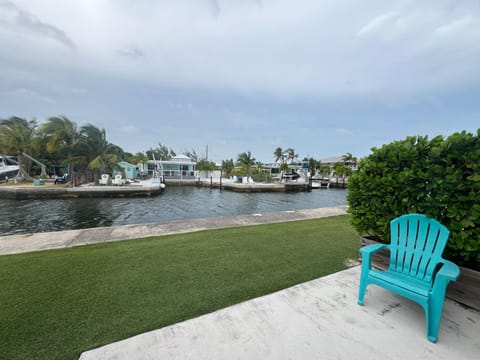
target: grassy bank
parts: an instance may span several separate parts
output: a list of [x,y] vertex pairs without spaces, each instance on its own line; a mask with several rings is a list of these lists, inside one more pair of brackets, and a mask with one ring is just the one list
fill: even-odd
[[349,215],[314,220],[205,231],[194,233],[160,237],[17,255],[0,256],[0,359],[75,359],[85,350],[168,325],[344,269],[346,259],[358,257],[358,237],[349,223]]

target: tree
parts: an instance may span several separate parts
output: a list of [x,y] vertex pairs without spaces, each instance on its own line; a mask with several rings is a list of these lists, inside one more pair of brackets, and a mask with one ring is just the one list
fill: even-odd
[[[185,156],[186,156],[192,160],[192,162],[199,162],[199,157],[194,149],[191,150],[193,151],[187,151],[189,150],[184,151]],[[198,170],[198,165],[197,168]]]
[[229,177],[232,175],[232,172],[234,168],[234,164],[233,159],[229,159],[231,160],[223,160],[221,165],[221,169],[224,175],[224,176]]
[[216,163],[203,159],[199,161],[198,161],[196,165],[196,169],[200,171],[213,171],[217,169]]
[[148,172],[147,166],[145,166],[145,164],[148,160],[148,159],[147,155],[143,152],[136,152],[135,154],[125,153],[124,154],[124,159],[129,162],[133,164],[141,164],[141,174],[142,176],[147,174]]
[[155,160],[170,160],[177,155],[176,154],[170,147],[170,149],[166,146],[160,143],[159,143],[157,148],[155,149],[151,149],[147,150],[147,155],[150,160],[151,157],[151,159],[155,158]]
[[298,158],[299,155],[294,152],[296,151],[292,148],[288,148],[285,152],[287,161],[290,160],[290,163],[293,163],[294,160]]
[[330,175],[332,171],[332,167],[329,165],[325,164],[320,166],[319,171],[322,175],[329,176],[331,176]]
[[71,180],[71,185],[74,186],[73,175],[74,165],[85,162],[86,158],[86,154],[79,151],[81,136],[77,129],[77,124],[64,116],[60,116],[56,117],[50,117],[45,124],[40,127],[45,136],[47,141],[47,152],[57,154],[60,161],[65,162],[68,166],[68,173]]
[[304,158],[303,161],[304,162],[308,163],[309,169],[311,176],[314,176],[319,168],[320,170],[321,162],[318,160],[316,160],[312,157],[308,158]]
[[16,155],[20,169],[16,177],[16,180],[28,179],[31,180],[30,176],[24,167],[23,156],[23,152],[30,152],[33,146],[38,126],[36,120],[31,120],[29,121],[25,119],[17,117],[12,117],[8,119],[0,121],[0,151],[6,153],[13,153]]
[[290,169],[287,163],[289,160],[291,164],[292,164],[294,160],[298,158],[299,155],[294,152],[296,151],[292,148],[289,148],[284,150],[280,147],[276,148],[273,154],[275,158],[275,160],[276,164],[279,160],[280,161],[279,172],[280,170],[281,178],[283,178],[283,173],[287,173],[291,170]]
[[275,162],[276,164],[279,160],[282,164],[285,160],[285,154],[282,148],[281,147],[277,147],[279,148],[276,148],[273,154],[275,158]]
[[342,159],[345,165],[351,167],[356,167],[357,161],[358,161],[356,157],[355,157],[350,153],[348,152],[342,156]]
[[247,176],[247,180],[249,179],[251,167],[255,164],[255,160],[256,160],[252,155],[250,151],[249,151],[239,154],[237,160],[237,164],[242,167],[245,171]]
[[337,162],[339,163],[335,163],[333,167],[335,173],[336,179],[337,184],[338,182],[338,178],[341,177],[344,179],[346,178],[344,177],[351,175],[352,170],[343,163],[341,162]]
[[81,128],[80,132],[83,142],[86,146],[85,152],[88,154],[88,160],[87,168],[96,171],[97,179],[100,174],[107,172],[110,173],[114,170],[120,170],[118,163],[121,158],[123,151],[121,148],[116,145],[109,143],[106,138],[106,132],[104,128],[100,129],[90,123]]

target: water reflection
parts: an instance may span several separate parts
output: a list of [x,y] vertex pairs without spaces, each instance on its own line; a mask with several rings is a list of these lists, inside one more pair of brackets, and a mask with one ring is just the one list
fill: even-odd
[[0,235],[4,235],[75,229],[139,223],[151,223],[175,220],[270,212],[336,206],[346,204],[346,191],[334,189],[297,193],[239,193],[206,188],[186,187],[170,187],[161,195],[153,198],[85,199],[29,200],[14,200],[0,199]]

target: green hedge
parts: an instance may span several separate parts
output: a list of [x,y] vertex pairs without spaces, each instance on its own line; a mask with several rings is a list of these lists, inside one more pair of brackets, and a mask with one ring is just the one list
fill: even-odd
[[401,141],[395,141],[380,148],[373,148],[371,154],[360,161],[359,168],[350,178],[348,184],[348,200],[353,226],[363,235],[372,236],[389,243],[389,222],[394,218],[406,213],[422,213],[437,219],[450,229],[451,235],[446,249],[445,256],[460,265],[480,270],[480,128],[475,135],[464,131],[445,138],[438,136],[430,140],[425,136],[408,137]]

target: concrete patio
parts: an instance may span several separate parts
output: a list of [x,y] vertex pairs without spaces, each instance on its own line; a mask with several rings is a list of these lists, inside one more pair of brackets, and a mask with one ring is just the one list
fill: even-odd
[[419,305],[375,286],[369,286],[363,308],[356,304],[360,267],[353,268],[289,288],[272,294],[239,304],[196,318],[137,336],[99,348],[84,352],[80,360],[128,359],[309,359],[478,359],[480,355],[480,314],[474,310],[468,309],[451,300],[446,300],[437,344],[430,343],[426,338],[424,313]]

